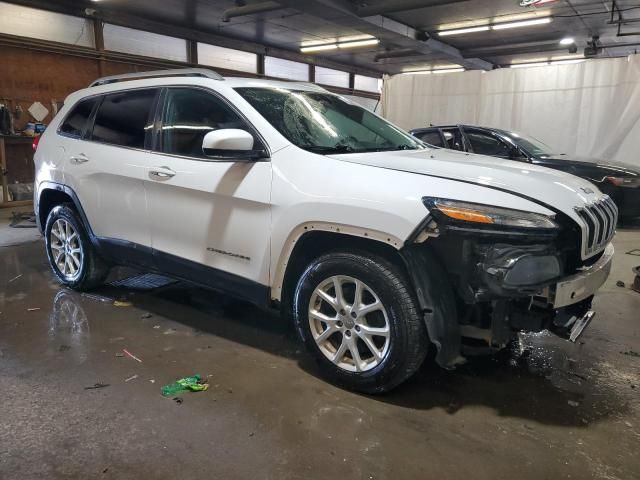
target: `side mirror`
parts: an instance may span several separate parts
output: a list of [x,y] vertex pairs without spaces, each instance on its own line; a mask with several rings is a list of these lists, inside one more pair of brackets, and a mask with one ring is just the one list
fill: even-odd
[[207,156],[223,160],[232,160],[236,161],[247,160],[252,160],[265,156],[264,150],[254,150],[254,139],[252,135],[245,130],[237,129],[221,129],[209,132],[204,136],[202,146],[203,153]]

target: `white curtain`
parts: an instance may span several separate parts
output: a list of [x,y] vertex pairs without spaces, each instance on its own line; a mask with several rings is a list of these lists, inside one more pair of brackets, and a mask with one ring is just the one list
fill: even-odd
[[558,152],[607,160],[616,160],[640,167],[640,54],[623,58],[591,60],[582,63],[514,69],[500,69],[487,72],[475,71],[434,75],[403,74],[385,78],[382,94],[382,114],[392,122],[406,129],[435,125],[466,123],[512,130],[531,135],[546,143]]

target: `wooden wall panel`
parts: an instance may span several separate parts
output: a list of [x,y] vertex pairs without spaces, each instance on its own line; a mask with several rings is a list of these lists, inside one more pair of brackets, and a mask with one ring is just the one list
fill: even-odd
[[[52,102],[62,102],[68,94],[86,86],[98,76],[98,61],[75,56],[44,52],[19,48],[1,47],[0,54],[0,102],[9,104],[14,108],[19,105],[25,111],[20,118],[16,120],[16,128],[22,128],[27,121],[32,120],[26,109],[34,102],[39,101],[52,112]],[[51,115],[43,121],[47,123],[52,119]]]

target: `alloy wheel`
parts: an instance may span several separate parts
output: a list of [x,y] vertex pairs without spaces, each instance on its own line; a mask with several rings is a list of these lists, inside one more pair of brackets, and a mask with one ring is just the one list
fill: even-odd
[[326,358],[342,369],[355,372],[363,372],[373,369],[383,361],[389,349],[390,341],[390,326],[386,309],[377,294],[367,285],[358,279],[347,276],[332,276],[316,287],[310,299],[308,315],[311,332],[317,345]]
[[53,260],[56,267],[65,280],[70,281],[76,280],[79,276],[84,254],[78,233],[74,228],[71,223],[63,219],[56,220],[51,229],[49,242]]

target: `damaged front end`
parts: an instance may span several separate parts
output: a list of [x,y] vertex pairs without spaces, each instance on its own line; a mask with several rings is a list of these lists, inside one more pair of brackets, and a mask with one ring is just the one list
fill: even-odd
[[[561,214],[550,216],[474,204],[427,198],[425,202],[430,214],[401,252],[414,281],[431,340],[438,348],[436,359],[441,366],[450,367],[460,362],[462,355],[480,354],[502,349],[520,332],[538,332],[546,329],[564,338],[575,341],[593,318],[591,303],[594,293],[607,278],[613,254],[612,245],[585,262],[580,257],[581,233],[579,226]],[[437,281],[431,270],[437,264]],[[452,291],[449,299],[442,291]]]

